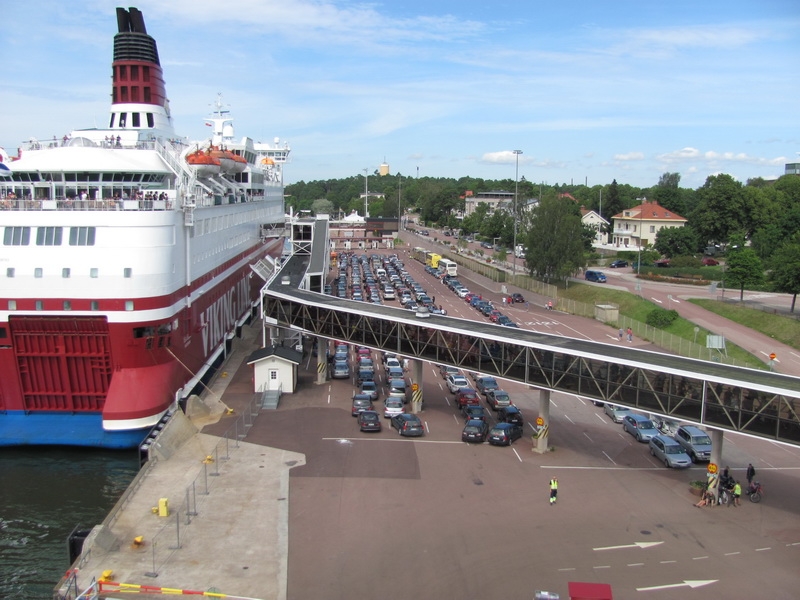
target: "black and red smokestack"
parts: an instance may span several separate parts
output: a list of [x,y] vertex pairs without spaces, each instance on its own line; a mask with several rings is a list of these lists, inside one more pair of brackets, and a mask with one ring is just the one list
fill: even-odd
[[112,104],[150,104],[163,107],[166,101],[165,85],[159,59],[156,41],[147,33],[143,15],[138,9],[132,7],[129,9],[117,8],[118,31],[114,39],[114,54],[112,66]]

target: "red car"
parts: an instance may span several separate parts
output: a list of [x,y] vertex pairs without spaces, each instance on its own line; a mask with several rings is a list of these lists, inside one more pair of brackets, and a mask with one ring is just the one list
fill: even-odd
[[657,267],[669,267],[670,265],[670,259],[666,258],[662,258],[655,261],[654,260],[654,265]]
[[701,262],[703,266],[715,266],[719,265],[719,261],[711,257],[704,257]]
[[478,393],[475,389],[469,388],[462,388],[455,394],[455,400],[457,408],[462,409],[468,405],[472,405],[476,406],[480,405],[480,401]]

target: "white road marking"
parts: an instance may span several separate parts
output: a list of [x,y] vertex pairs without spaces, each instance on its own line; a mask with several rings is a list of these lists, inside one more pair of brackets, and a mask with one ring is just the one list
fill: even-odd
[[522,458],[521,457],[517,452],[515,448],[512,448],[513,451],[517,457],[520,462],[522,462]]
[[574,424],[574,422],[568,415],[564,414],[564,418],[570,422],[572,424]]
[[631,544],[603,547],[597,547],[592,549],[595,551],[600,551],[622,549],[633,548],[637,548],[644,549],[659,545],[665,543],[662,541],[658,541],[656,542],[635,542]]
[[699,587],[705,586],[718,581],[719,580],[685,580],[681,583],[669,584],[657,586],[644,587],[636,588],[636,591],[644,591],[659,590],[682,587],[689,587],[693,589]]
[[756,548],[755,550],[756,552],[767,551],[773,549],[770,547],[765,547],[763,548]]
[[656,297],[651,297],[651,299],[655,302],[659,304],[660,304],[664,303],[660,300],[655,298]]
[[590,436],[586,433],[584,431],[583,435],[591,442],[594,443]]
[[615,461],[604,451],[602,451],[602,454],[606,456],[606,457],[612,464],[616,465]]

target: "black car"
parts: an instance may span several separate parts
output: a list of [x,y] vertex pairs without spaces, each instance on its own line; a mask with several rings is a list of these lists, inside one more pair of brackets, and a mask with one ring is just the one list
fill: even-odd
[[358,413],[358,423],[361,431],[364,432],[381,432],[382,426],[379,415],[376,411],[369,410]]
[[487,421],[487,415],[485,409],[481,406],[467,405],[462,408],[462,412],[465,419],[465,421],[474,420],[478,420]]
[[629,266],[629,265],[628,261],[619,259],[621,260],[616,260],[612,262],[609,266],[611,268],[625,268]]
[[523,429],[521,425],[510,423],[499,423],[490,430],[488,437],[488,442],[492,445],[506,445],[510,446],[516,439],[520,439],[522,436]]
[[475,419],[467,421],[462,433],[462,441],[472,443],[482,443],[485,441],[489,431],[489,425],[484,421]]
[[521,411],[516,406],[512,405],[510,406],[502,407],[498,412],[498,421],[507,423],[516,424],[521,426],[524,425],[524,420]]
[[391,426],[398,430],[398,434],[402,436],[413,437],[424,436],[424,428],[421,421],[417,415],[405,413],[395,415],[391,419]]
[[513,293],[511,296],[513,302],[516,303],[521,303],[525,302],[523,295],[520,293]]

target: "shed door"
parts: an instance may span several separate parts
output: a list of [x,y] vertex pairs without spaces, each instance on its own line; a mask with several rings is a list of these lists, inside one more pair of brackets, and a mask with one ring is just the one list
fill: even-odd
[[279,369],[274,369],[270,368],[268,372],[267,389],[270,390],[279,390],[281,382],[280,383]]

